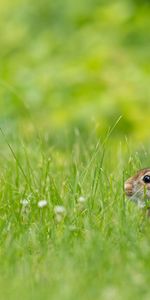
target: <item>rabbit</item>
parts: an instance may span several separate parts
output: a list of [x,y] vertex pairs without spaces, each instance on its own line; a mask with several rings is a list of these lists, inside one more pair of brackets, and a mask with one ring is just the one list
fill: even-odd
[[[124,186],[125,193],[130,200],[135,202],[136,204],[137,202],[138,207],[142,208],[147,207],[147,200],[150,200],[150,168],[145,168],[140,170],[135,174],[135,175],[129,178],[125,181]],[[150,217],[150,208],[148,208],[148,214]]]

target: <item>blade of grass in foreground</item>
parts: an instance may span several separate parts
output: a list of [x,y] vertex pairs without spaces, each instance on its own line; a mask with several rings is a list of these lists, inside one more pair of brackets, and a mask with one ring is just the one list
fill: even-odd
[[122,116],[119,116],[119,117],[115,122],[113,126],[109,128],[105,138],[101,146],[100,145],[100,139],[98,142],[96,146],[96,148],[94,154],[93,154],[89,163],[86,169],[84,175],[83,173],[82,185],[85,180],[90,167],[93,162],[97,156],[100,151],[100,147],[102,151],[100,161],[99,170],[103,169],[102,168],[103,163],[106,149],[106,145],[109,139],[109,138],[116,127],[122,118]]
[[26,182],[29,186],[31,191],[34,192],[30,183],[30,182],[27,177],[24,170],[17,157],[12,147],[8,141],[4,132],[0,126],[0,131],[2,135],[3,136],[5,141],[11,152],[13,157],[14,157],[15,160],[18,166],[18,167],[20,170],[25,179]]

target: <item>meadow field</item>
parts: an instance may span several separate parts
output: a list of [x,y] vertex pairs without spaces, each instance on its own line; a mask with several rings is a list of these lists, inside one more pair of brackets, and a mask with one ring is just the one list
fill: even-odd
[[0,299],[15,300],[44,300],[48,299],[61,300],[113,300],[150,300],[150,220],[145,217],[145,213],[125,197],[123,186],[126,179],[139,169],[150,165],[150,4],[148,0],[98,0],[58,0],[54,1],[16,0],[11,1],[5,0],[0,5],[0,171]]

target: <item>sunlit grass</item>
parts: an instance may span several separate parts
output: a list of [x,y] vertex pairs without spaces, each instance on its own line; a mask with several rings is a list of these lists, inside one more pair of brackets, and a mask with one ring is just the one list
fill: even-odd
[[[104,136],[102,142],[91,136],[91,140],[82,144],[82,135],[78,132],[72,148],[61,150],[55,145],[51,149],[44,141],[37,139],[28,144],[21,142],[14,156],[10,151],[8,160],[1,160],[0,211],[0,243],[1,261],[0,282],[2,299],[18,299],[18,293],[22,295],[22,299],[47,299],[51,298],[56,299],[130,299],[134,297],[138,300],[142,297],[149,298],[149,221],[145,217],[144,213],[133,204],[126,201],[123,189],[124,179],[143,163],[145,159],[141,162],[139,154],[132,154],[124,143],[126,150],[121,152],[119,144],[115,149],[111,148],[113,141]],[[5,139],[5,148],[9,147]]]

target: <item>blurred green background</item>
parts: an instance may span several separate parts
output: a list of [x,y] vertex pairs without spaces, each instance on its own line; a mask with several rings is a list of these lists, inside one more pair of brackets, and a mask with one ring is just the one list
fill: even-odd
[[99,137],[121,114],[123,117],[114,134],[119,139],[125,136],[136,141],[147,141],[150,137],[150,84],[149,80],[150,70],[150,0],[118,0],[114,1],[104,0],[78,0],[74,1],[68,0],[44,1],[30,0],[15,0],[11,1],[5,0],[0,3],[0,90],[0,125],[10,137],[17,134],[32,139],[37,130],[43,133],[48,133],[54,136],[65,131],[70,132],[77,127],[84,133],[94,130]]

